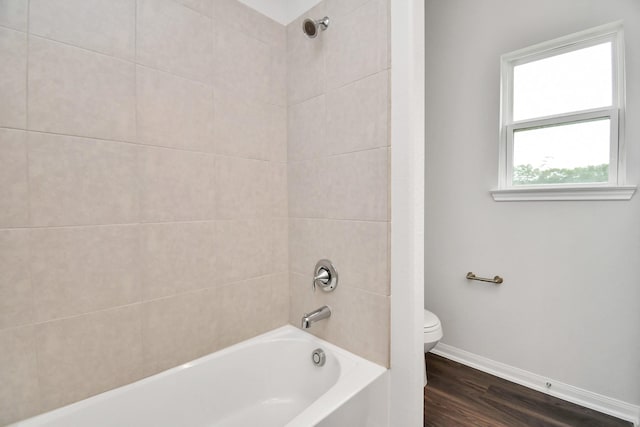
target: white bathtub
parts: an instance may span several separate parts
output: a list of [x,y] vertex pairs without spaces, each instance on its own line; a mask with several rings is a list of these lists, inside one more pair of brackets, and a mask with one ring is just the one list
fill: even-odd
[[[34,426],[63,427],[86,426],[151,427],[242,426],[280,427],[341,426],[387,426],[387,370],[381,367],[291,326],[285,326],[275,330],[159,374],[15,424],[22,427]],[[320,368],[312,363],[311,352],[320,347],[326,354],[326,364]]]

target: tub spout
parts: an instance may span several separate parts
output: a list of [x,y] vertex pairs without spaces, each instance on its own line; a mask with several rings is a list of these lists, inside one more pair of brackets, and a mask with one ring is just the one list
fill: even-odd
[[314,323],[320,320],[327,318],[331,316],[331,311],[330,307],[326,305],[322,307],[309,313],[305,313],[302,318],[301,323],[301,329],[308,329]]

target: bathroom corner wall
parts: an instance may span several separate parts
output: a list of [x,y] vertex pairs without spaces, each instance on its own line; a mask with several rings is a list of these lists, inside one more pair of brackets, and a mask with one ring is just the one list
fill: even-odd
[[[500,97],[500,58],[502,54],[611,22],[624,20],[626,59],[626,124],[627,184],[640,184],[640,2],[632,0],[489,0],[478,2],[462,0],[426,1],[426,66],[429,71],[426,82],[426,211],[425,306],[438,315],[444,328],[443,344],[565,384],[597,394],[588,398],[590,402],[599,402],[599,395],[640,406],[640,220],[640,194],[636,193],[630,201],[555,201],[496,203],[488,192],[497,182],[499,101]],[[497,273],[506,279],[501,286],[487,286],[464,279],[467,271],[491,277]]]
[[286,147],[286,29],[233,0],[0,0],[0,272],[0,421],[2,425],[114,388],[179,364],[288,322],[287,188]]
[[[390,175],[389,80],[390,66],[389,43],[389,0],[325,0],[287,26],[288,105],[289,252],[290,256],[290,323],[299,327],[302,314],[326,304],[332,308],[332,317],[311,326],[309,332],[384,366],[389,366],[390,281],[389,276],[389,244],[390,220],[389,187]],[[334,262],[339,274],[339,285],[333,293],[312,292],[311,285],[314,264],[324,257]],[[305,37],[301,29],[302,18],[318,19],[326,15],[330,17],[330,27],[315,39]]]

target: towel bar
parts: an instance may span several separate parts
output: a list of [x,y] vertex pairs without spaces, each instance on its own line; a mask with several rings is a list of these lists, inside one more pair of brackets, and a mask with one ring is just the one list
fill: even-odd
[[466,276],[467,279],[498,284],[504,283],[503,282],[503,278],[499,276],[495,276],[494,278],[487,278],[477,277],[474,273],[470,272],[468,272]]

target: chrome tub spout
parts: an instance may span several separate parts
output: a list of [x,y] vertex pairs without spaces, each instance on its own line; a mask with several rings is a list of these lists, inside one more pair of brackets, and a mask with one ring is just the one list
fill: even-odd
[[320,320],[327,318],[331,316],[331,311],[330,307],[326,305],[322,307],[309,313],[305,313],[302,318],[301,323],[301,329],[308,329],[314,323]]

